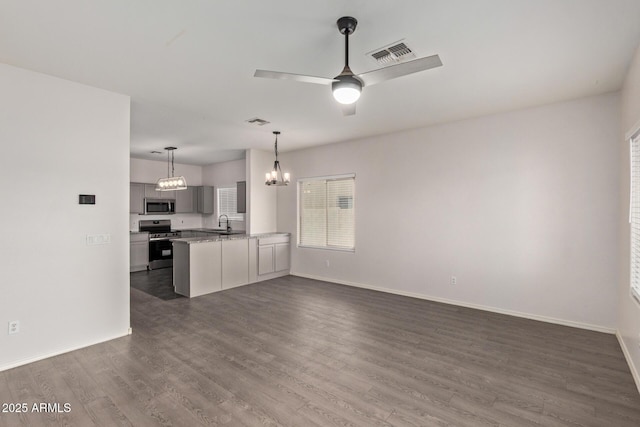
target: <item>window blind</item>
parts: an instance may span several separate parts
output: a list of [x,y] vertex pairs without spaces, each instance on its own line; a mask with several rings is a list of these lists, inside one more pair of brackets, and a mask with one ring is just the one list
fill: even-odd
[[631,255],[630,264],[631,272],[630,270],[631,291],[632,295],[640,302],[640,134],[630,140],[631,175],[630,208],[630,242],[631,246],[630,251]]
[[223,215],[227,215],[230,221],[244,221],[244,214],[240,213],[237,213],[237,191],[236,187],[219,187],[217,190],[217,198],[218,216]]
[[304,179],[299,181],[299,245],[303,246],[333,249],[352,250],[355,248],[354,202],[355,176],[343,176],[339,178],[328,177],[324,178]]

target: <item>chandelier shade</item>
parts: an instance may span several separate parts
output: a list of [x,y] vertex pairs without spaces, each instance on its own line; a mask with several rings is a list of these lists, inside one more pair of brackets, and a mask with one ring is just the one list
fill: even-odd
[[275,136],[275,147],[274,145],[275,158],[274,165],[272,171],[265,174],[265,185],[270,186],[285,186],[289,184],[290,180],[290,173],[283,173],[278,159],[278,135],[281,133],[278,131],[274,131],[273,133]]

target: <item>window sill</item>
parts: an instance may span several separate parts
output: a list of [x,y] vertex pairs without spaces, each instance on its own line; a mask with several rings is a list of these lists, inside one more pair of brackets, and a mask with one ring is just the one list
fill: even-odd
[[335,247],[317,246],[313,246],[297,245],[298,248],[309,249],[317,249],[333,251],[355,253],[355,248],[343,248]]

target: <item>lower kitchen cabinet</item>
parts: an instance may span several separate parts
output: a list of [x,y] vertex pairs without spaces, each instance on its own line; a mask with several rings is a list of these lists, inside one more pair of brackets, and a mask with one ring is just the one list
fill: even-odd
[[258,263],[258,275],[262,275],[284,271],[290,269],[290,249],[289,234],[282,236],[274,236],[258,238],[258,247],[257,251]]
[[274,245],[275,251],[275,258],[274,263],[276,272],[290,269],[290,246],[289,241],[285,243],[277,243]]
[[148,233],[130,233],[130,272],[142,271],[147,270],[149,262],[149,248]]
[[233,239],[226,240],[195,242],[191,243],[179,240],[173,242],[174,253],[173,266],[173,276],[175,292],[188,297],[193,297],[248,284],[249,280],[249,239]]
[[249,254],[248,239],[239,239],[235,240],[230,240],[222,241],[222,288],[227,289],[243,285],[248,284],[249,280]]
[[[279,233],[260,237],[224,238],[220,240],[193,240],[181,238],[173,241],[173,281],[175,292],[188,297],[193,297],[287,275],[290,268],[290,251],[289,234]],[[183,231],[183,237],[189,234]]]
[[272,273],[275,271],[274,255],[274,244],[268,245],[258,245],[258,274],[261,275]]
[[175,293],[188,297],[194,297],[222,290],[221,260],[222,248],[220,241],[191,244],[183,243],[185,242],[174,241],[173,246],[174,251],[173,270],[173,277]]

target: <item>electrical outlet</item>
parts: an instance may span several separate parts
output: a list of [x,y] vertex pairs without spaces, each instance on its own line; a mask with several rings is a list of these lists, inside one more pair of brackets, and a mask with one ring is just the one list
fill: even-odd
[[8,334],[17,334],[19,331],[19,321],[15,320],[17,321],[10,321],[8,324]]
[[456,276],[451,276],[450,279],[450,283],[451,285],[455,285],[457,284],[457,280]]

